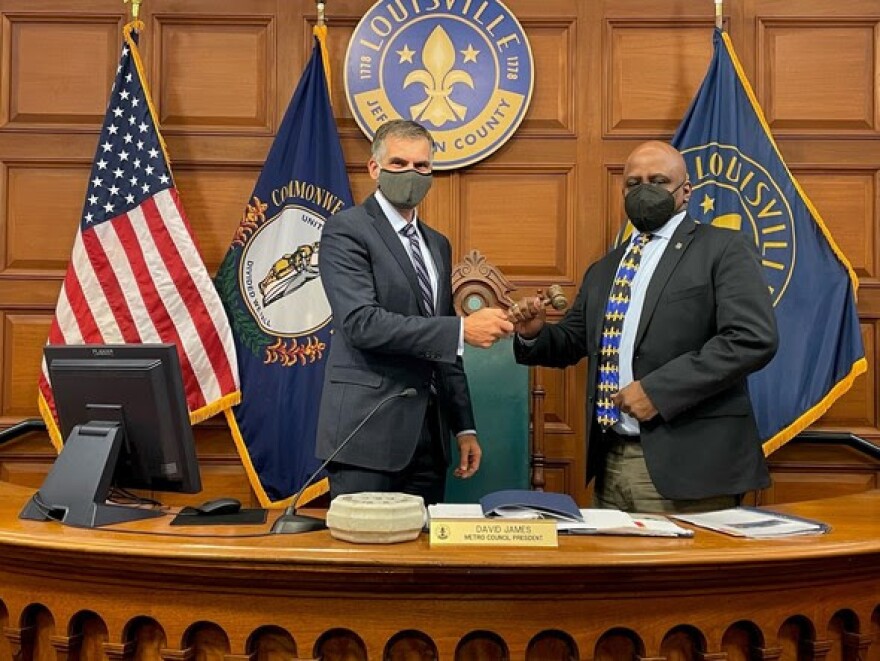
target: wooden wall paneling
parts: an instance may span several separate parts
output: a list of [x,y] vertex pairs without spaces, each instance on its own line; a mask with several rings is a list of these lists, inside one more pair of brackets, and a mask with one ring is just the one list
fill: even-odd
[[152,24],[153,64],[152,86],[154,99],[163,131],[169,134],[180,132],[220,133],[269,135],[274,131],[276,62],[273,7],[264,1],[263,8],[268,13],[261,16],[259,6],[246,16],[225,16],[214,13],[206,14],[154,13]]
[[851,431],[859,435],[874,440],[880,446],[880,419],[878,419],[878,392],[877,349],[880,336],[880,322],[875,321],[870,323],[862,322],[861,333],[868,365],[868,371],[857,379],[850,390],[839,399],[815,424],[820,427]]
[[[452,254],[453,264],[459,262],[472,248],[462,238],[458,206],[459,196],[461,192],[460,175],[456,172],[438,172],[434,173],[432,188],[419,210],[420,216],[428,224],[445,235],[452,244]],[[371,186],[370,193],[375,189],[375,182],[365,175]],[[362,199],[355,197],[356,203]],[[366,171],[366,165],[360,167]]]
[[34,310],[45,311],[54,308],[61,286],[61,280],[50,277],[41,277],[37,280],[33,277],[19,276],[21,277],[0,277],[0,309],[23,310]]
[[619,232],[627,220],[624,208],[623,185],[623,173],[625,162],[608,165],[606,171],[606,181],[605,192],[608,212],[597,236],[595,251],[597,260],[614,246]]
[[836,243],[850,262],[860,281],[878,283],[878,227],[874,221],[877,205],[880,171],[873,169],[806,168],[798,167],[791,170],[821,215],[825,225]]
[[[465,250],[477,249],[509,278],[520,285],[534,283],[539,286],[561,281],[569,283],[576,279],[573,266],[575,224],[574,205],[575,171],[571,168],[532,164],[519,166],[476,168],[465,177],[461,177],[460,215],[462,239]],[[510,190],[522,190],[525,195],[511,195]]]
[[762,491],[761,503],[765,504],[797,502],[857,493],[868,490],[880,488],[877,473],[869,470],[853,471],[838,467],[834,468],[817,466],[812,469],[804,464],[799,468],[784,468],[771,464],[772,485],[769,489]]
[[42,348],[48,336],[51,317],[43,314],[16,314],[2,313],[3,325],[2,341],[3,351],[2,390],[0,416],[5,420],[26,417],[35,417],[37,413],[37,384],[42,358]]
[[70,13],[69,8],[61,5],[56,13],[19,13],[14,10],[3,15],[2,24],[4,49],[1,81],[3,90],[0,94],[0,126],[13,129],[72,130],[88,130],[103,117],[107,92],[113,82],[121,39],[119,14],[78,15]]
[[587,504],[585,478],[586,470],[583,440],[584,426],[584,403],[585,362],[581,361],[577,365],[563,370],[551,368],[541,368],[541,381],[545,388],[544,413],[545,435],[544,439],[546,491],[560,490],[572,494],[579,503]]
[[534,136],[576,137],[575,116],[575,97],[573,88],[577,41],[576,18],[570,15],[564,19],[552,17],[541,20],[534,18],[520,21],[529,38],[535,69],[533,96],[529,109],[514,139],[524,139]]
[[[0,158],[0,221],[2,221],[2,225],[0,225],[0,274],[4,270],[7,262],[6,254],[7,250],[7,233],[6,226],[8,222],[9,210],[9,198],[8,194],[10,182],[9,181],[10,174],[8,164]],[[2,277],[0,277],[0,283],[2,283]]]
[[[376,184],[370,177],[367,171],[367,159],[363,163],[355,163],[348,169],[348,174],[353,196],[355,203],[359,203],[368,197],[375,189]],[[432,217],[428,218],[429,223],[433,225]]]
[[880,50],[877,43],[878,23],[876,19],[829,18],[773,19],[759,17],[756,50],[758,57],[757,75],[753,83],[773,132],[796,131],[801,134],[859,134],[876,135],[880,126],[880,93],[874,83],[880,63]]
[[685,19],[669,17],[665,20],[609,20],[606,25],[605,72],[604,88],[608,104],[603,117],[605,137],[636,137],[655,136],[668,139],[679,124],[705,75],[712,52],[712,22],[705,19]]
[[254,186],[261,168],[257,166],[224,166],[204,164],[188,164],[175,166],[175,182],[205,263],[209,273],[214,274],[226,253]]
[[0,275],[51,275],[60,279],[66,271],[84,201],[91,168],[91,161],[72,163],[43,161],[24,163],[7,163],[5,168],[7,195],[5,226]]
[[868,457],[854,449],[843,445],[824,445],[820,443],[805,443],[799,442],[783,446],[769,457],[770,472],[773,478],[773,485],[761,492],[761,502],[766,504],[811,500],[818,497],[822,498],[880,488],[880,467]]

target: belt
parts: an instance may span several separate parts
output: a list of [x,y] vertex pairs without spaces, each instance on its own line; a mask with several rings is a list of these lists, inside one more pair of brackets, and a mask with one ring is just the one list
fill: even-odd
[[609,440],[625,443],[641,443],[641,439],[640,435],[631,435],[621,434],[611,429],[609,429],[602,432],[607,435]]

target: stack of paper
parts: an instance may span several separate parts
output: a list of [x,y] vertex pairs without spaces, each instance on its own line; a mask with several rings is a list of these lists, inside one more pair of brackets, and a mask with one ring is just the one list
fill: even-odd
[[763,539],[801,535],[814,535],[826,533],[831,528],[826,524],[812,520],[761,509],[746,507],[728,509],[698,514],[688,514],[672,515],[677,519],[697,526],[735,536]]
[[[617,510],[597,509],[582,509],[566,507],[563,513],[545,508],[536,509],[520,504],[517,508],[509,505],[492,507],[488,512],[489,517],[508,518],[551,518],[556,519],[558,532],[562,534],[585,535],[613,535],[679,537],[691,537],[694,533],[661,516],[649,515],[632,515]],[[431,520],[448,519],[487,519],[486,504],[487,497],[482,500],[483,504],[436,504],[428,507],[428,513]],[[494,500],[490,498],[489,503],[493,504]]]
[[693,537],[693,531],[679,526],[665,517],[659,515],[639,514],[631,514],[617,510],[607,509],[580,509],[583,519],[582,523],[572,523],[560,522],[556,525],[560,533],[565,532],[571,534],[592,535],[615,535],[638,536],[667,537]]

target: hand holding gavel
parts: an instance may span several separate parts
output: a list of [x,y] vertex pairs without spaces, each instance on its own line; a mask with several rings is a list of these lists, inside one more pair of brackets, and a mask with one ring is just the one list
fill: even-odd
[[538,304],[542,307],[551,306],[558,311],[567,308],[568,302],[561,286],[557,284],[549,286],[545,294],[539,289],[537,297],[523,298],[509,306],[507,313],[510,320],[515,323],[533,318],[534,314],[528,314],[528,311],[534,308],[533,312],[537,312]]
[[568,303],[560,285],[552,285],[547,289],[546,294],[539,290],[537,296],[521,299],[510,306],[507,311],[508,319],[515,324],[515,330],[523,338],[531,338],[537,335],[543,326],[546,318],[545,307],[549,305],[558,311],[567,307]]

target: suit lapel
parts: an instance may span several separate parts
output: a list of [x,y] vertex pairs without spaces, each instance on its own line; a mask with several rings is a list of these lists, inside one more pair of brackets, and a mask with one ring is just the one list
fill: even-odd
[[378,233],[399,265],[415,295],[417,301],[420,300],[421,294],[416,274],[410,258],[400,239],[374,197],[370,196],[364,203],[365,208],[373,219],[373,223]]
[[670,240],[650,281],[643,306],[636,337],[633,347],[638,347],[650,322],[661,295],[667,283],[692,239],[695,228],[695,222],[687,215],[679,225]]

